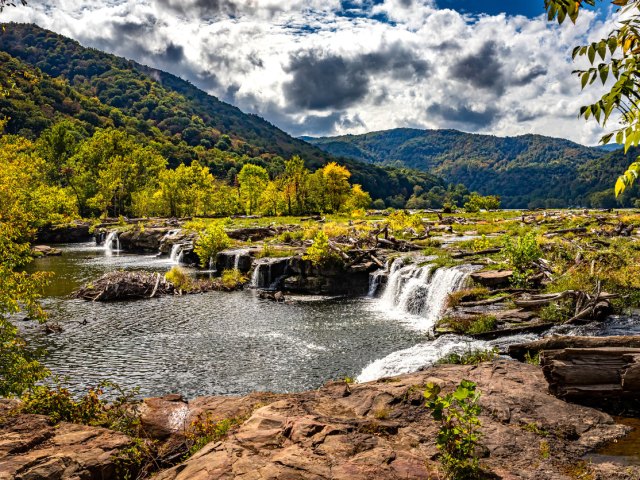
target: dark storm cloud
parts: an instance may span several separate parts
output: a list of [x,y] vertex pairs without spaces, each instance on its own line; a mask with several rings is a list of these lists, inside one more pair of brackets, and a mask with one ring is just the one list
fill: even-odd
[[452,76],[458,80],[469,83],[475,87],[492,91],[498,94],[502,94],[506,88],[504,75],[502,70],[503,66],[498,57],[498,50],[495,41],[487,41],[478,52],[467,56],[455,63],[451,68],[450,72]]
[[337,55],[323,55],[314,51],[308,51],[292,56],[286,71],[293,74],[293,79],[283,85],[284,93],[289,103],[294,107],[314,110],[337,109],[345,108],[363,99],[369,92],[370,80],[373,75],[384,73],[390,75],[397,80],[423,79],[428,76],[429,68],[428,62],[416,56],[416,54],[398,44],[394,44],[376,52],[358,55],[352,58],[347,58]]
[[182,15],[189,16],[207,16],[224,14],[233,16],[237,15],[239,8],[238,2],[231,0],[155,0],[158,5],[165,10],[169,10]]
[[474,109],[467,105],[452,105],[434,104],[427,108],[427,113],[432,116],[450,123],[454,123],[461,127],[472,128],[472,129],[489,127],[495,123],[502,115],[500,111],[493,107],[487,107],[482,111]]

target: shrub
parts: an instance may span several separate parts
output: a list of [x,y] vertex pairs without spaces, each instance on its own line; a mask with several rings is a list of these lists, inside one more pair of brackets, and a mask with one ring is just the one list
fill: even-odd
[[210,225],[204,230],[200,232],[198,239],[195,244],[194,250],[200,260],[200,265],[204,268],[208,266],[211,259],[221,251],[229,247],[232,242],[226,233],[221,223],[215,223]]
[[331,250],[328,237],[323,231],[319,231],[316,235],[311,246],[307,249],[303,259],[312,261],[311,262],[315,265],[325,264],[337,258],[335,253]]
[[447,306],[450,308],[458,306],[460,303],[464,302],[473,301],[489,297],[489,289],[485,287],[478,287],[476,288],[472,288],[460,290],[450,293],[448,296]]
[[441,453],[441,461],[450,479],[456,480],[473,479],[478,478],[481,471],[475,451],[479,444],[481,435],[479,429],[481,424],[478,417],[481,410],[478,401],[481,394],[476,389],[476,384],[467,380],[463,380],[454,392],[440,397],[441,388],[437,385],[429,383],[424,393],[427,402],[427,406],[432,412],[433,417],[440,425],[436,440],[436,444]]
[[471,317],[445,317],[440,321],[438,326],[447,326],[455,332],[459,334],[479,334],[489,332],[495,330],[497,327],[497,320],[495,316],[491,315],[479,315]]
[[239,270],[235,269],[229,270],[223,270],[221,277],[221,281],[224,288],[230,290],[235,290],[248,282],[248,278],[242,274]]
[[536,233],[532,231],[523,236],[519,236],[515,238],[509,236],[505,236],[504,248],[503,250],[511,266],[518,272],[523,273],[530,269],[534,262],[539,259],[542,253],[538,244]]
[[184,291],[190,291],[193,287],[193,282],[189,275],[185,271],[185,270],[178,266],[173,266],[165,275],[165,279],[169,282],[173,284],[176,289]]
[[[40,385],[35,387],[22,396],[21,413],[47,415],[53,425],[63,421],[81,424],[99,426],[118,431],[134,437],[138,432],[139,422],[139,415],[134,403],[138,389],[128,391],[111,382],[102,382],[96,387],[90,388],[86,394],[76,399],[60,379],[56,377],[51,384]],[[114,397],[113,402],[107,403],[106,396]]]
[[499,351],[497,347],[492,348],[494,349],[484,350],[468,350],[467,352],[460,354],[456,353],[452,353],[438,360],[437,364],[447,364],[470,365],[475,365],[493,360],[499,356]]
[[187,457],[192,456],[210,442],[217,441],[225,437],[231,429],[241,424],[243,420],[238,418],[215,420],[210,412],[198,416],[189,426],[185,434],[187,441],[188,452]]

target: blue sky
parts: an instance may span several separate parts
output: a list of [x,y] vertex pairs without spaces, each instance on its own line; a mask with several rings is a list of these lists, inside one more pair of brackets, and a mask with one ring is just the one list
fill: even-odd
[[[477,14],[482,13],[491,15],[495,15],[504,12],[511,15],[524,15],[528,17],[534,17],[544,13],[544,0],[437,0],[437,6],[444,8],[451,8],[464,13],[470,13]],[[607,6],[607,2],[600,2],[597,8],[600,10],[606,10]]]

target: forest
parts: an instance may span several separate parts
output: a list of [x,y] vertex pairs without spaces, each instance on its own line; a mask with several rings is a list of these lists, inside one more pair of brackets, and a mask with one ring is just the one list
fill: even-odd
[[[236,184],[238,174],[247,163],[267,169],[271,180],[284,173],[285,161],[296,155],[302,158],[310,171],[315,171],[336,159],[301,140],[295,139],[255,115],[248,115],[172,75],[93,49],[83,47],[76,42],[33,25],[8,24],[0,36],[0,117],[6,118],[5,133],[18,135],[34,141],[55,124],[65,119],[74,123],[73,134],[85,138],[93,135],[97,129],[115,129],[127,134],[133,141],[150,148],[165,159],[168,167],[188,166],[196,161],[229,186]],[[342,158],[339,163],[350,171],[352,183],[361,185],[379,205],[401,209],[417,188],[423,192],[431,192],[441,204],[445,202],[444,193],[448,187],[442,180],[429,173],[403,168],[380,167]]]
[[[636,206],[640,196],[637,190],[630,190],[616,200],[611,180],[612,171],[622,173],[638,152],[633,148],[625,155],[621,148],[610,151],[595,147],[586,147],[567,140],[536,135],[526,135],[515,137],[471,134],[453,130],[395,129],[361,135],[321,138],[306,138],[309,142],[338,157],[355,159],[377,165],[391,165],[399,167],[420,169],[440,176],[447,181],[461,183],[483,194],[500,195],[506,208],[555,208],[578,207],[608,208]],[[431,198],[418,189],[411,205],[423,209],[432,205]]]

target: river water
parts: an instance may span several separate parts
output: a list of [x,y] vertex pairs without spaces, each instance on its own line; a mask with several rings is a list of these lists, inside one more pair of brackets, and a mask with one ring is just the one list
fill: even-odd
[[[536,339],[535,335],[514,336],[491,342],[476,341],[453,334],[431,340],[428,334],[438,317],[448,293],[462,286],[470,268],[442,269],[430,276],[424,267],[394,265],[387,289],[380,298],[345,298],[291,297],[286,305],[259,299],[253,290],[231,293],[220,292],[128,302],[103,303],[69,299],[68,295],[82,285],[113,269],[167,271],[176,260],[149,255],[123,254],[89,244],[62,245],[63,256],[36,259],[30,269],[55,272],[56,277],[46,292],[45,304],[52,320],[62,325],[63,333],[47,335],[34,322],[19,322],[25,336],[32,344],[46,349],[45,364],[56,374],[68,377],[72,390],[81,391],[107,378],[129,388],[139,387],[142,397],[181,392],[184,396],[245,394],[254,391],[294,392],[316,388],[329,381],[347,376],[363,381],[414,371],[452,352],[506,345]],[[629,316],[614,318],[605,325],[583,327],[564,332],[594,335],[640,333],[640,318]]]
[[413,327],[411,316],[391,315],[377,308],[376,300],[367,298],[336,299],[313,297],[295,297],[287,305],[259,299],[252,290],[233,293],[214,292],[203,294],[129,302],[102,303],[68,299],[67,295],[83,284],[115,269],[166,271],[174,264],[167,258],[113,253],[89,244],[62,246],[63,256],[37,259],[31,267],[35,270],[53,271],[57,276],[47,291],[46,305],[50,313],[50,320],[60,323],[64,332],[47,336],[32,322],[22,322],[23,331],[30,342],[47,350],[45,364],[56,374],[67,376],[75,389],[80,390],[107,378],[128,387],[140,386],[142,395],[148,396],[179,392],[188,397],[215,394],[243,394],[257,390],[288,392],[315,388],[332,379],[358,375],[365,367],[377,359],[425,340],[425,332]]

